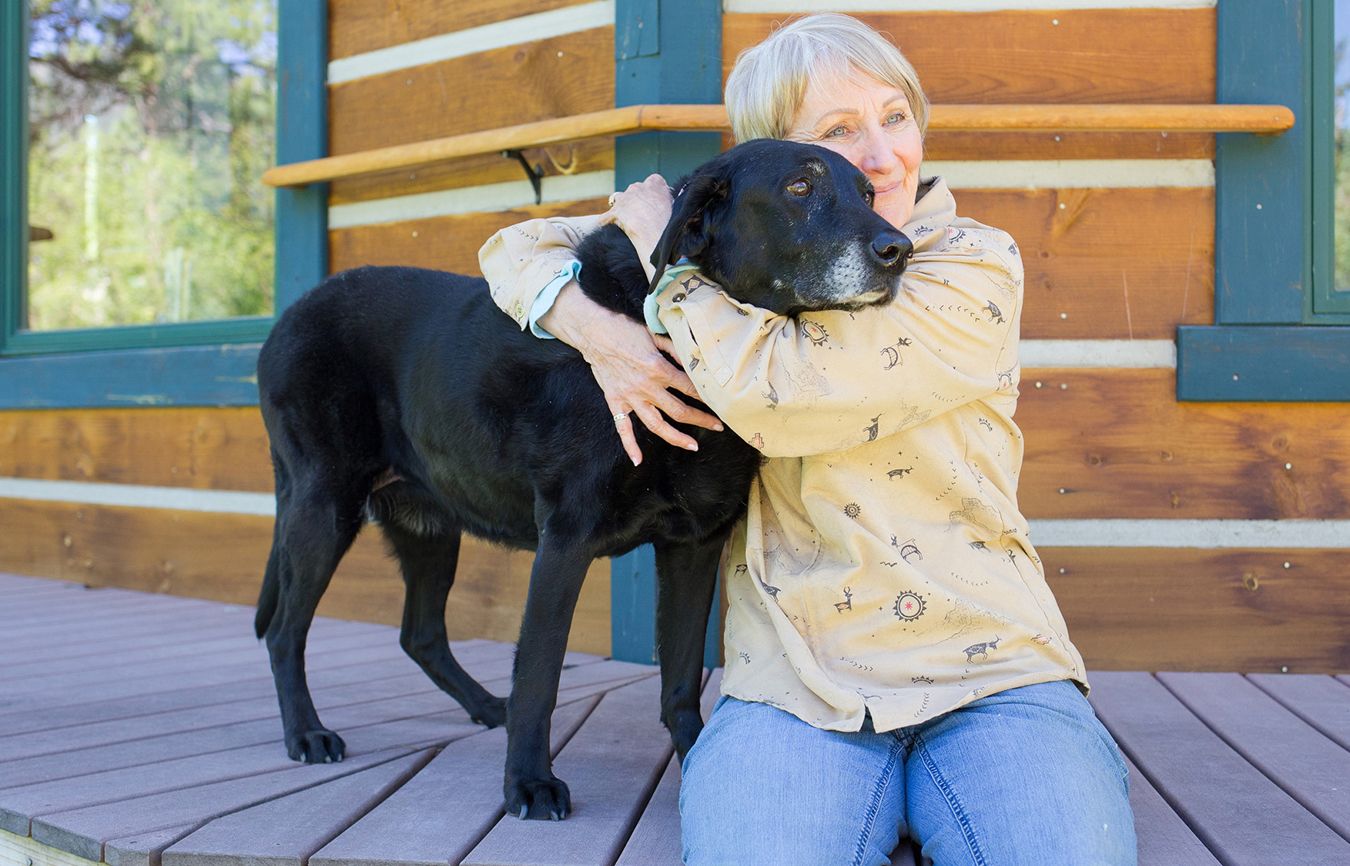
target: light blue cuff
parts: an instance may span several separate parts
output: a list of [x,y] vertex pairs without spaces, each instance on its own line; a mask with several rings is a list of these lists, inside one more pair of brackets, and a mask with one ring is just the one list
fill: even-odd
[[644,301],[644,318],[650,331],[656,334],[667,335],[668,331],[660,321],[658,301],[660,294],[680,277],[698,267],[683,258],[677,264],[667,269],[662,276],[655,287],[647,296]]
[[577,260],[573,260],[557,271],[553,278],[538,293],[530,308],[527,319],[530,332],[537,338],[546,339],[556,339],[554,336],[538,325],[538,320],[549,312],[563,287],[572,280],[578,278],[581,270],[581,263]]

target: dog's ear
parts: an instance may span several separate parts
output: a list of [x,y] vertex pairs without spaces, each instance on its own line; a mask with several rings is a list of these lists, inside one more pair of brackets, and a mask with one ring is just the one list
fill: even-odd
[[654,289],[665,269],[683,256],[697,256],[708,243],[708,215],[710,210],[727,197],[729,185],[719,172],[692,176],[676,195],[671,217],[651,257],[651,261],[656,270],[648,292]]

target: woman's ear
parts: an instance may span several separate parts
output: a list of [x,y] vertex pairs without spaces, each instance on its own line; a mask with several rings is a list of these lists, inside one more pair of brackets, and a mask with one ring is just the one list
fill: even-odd
[[728,185],[720,171],[715,171],[704,174],[696,174],[688,179],[676,196],[670,219],[650,259],[656,270],[649,291],[653,290],[666,268],[683,256],[694,257],[704,250],[709,239],[709,211],[726,198]]

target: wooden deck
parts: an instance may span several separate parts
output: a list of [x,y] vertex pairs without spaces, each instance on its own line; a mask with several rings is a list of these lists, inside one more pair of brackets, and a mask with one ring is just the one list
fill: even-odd
[[[0,574],[0,866],[73,866],[100,861],[113,866],[402,866],[406,864],[547,864],[653,866],[678,863],[678,769],[658,717],[655,669],[583,655],[570,655],[554,720],[555,769],[572,786],[575,814],[562,823],[503,819],[500,805],[505,732],[477,727],[403,655],[392,628],[331,620],[316,621],[309,647],[310,684],[324,721],[345,736],[349,757],[342,764],[305,766],[286,759],[266,652],[251,636],[252,609]],[[1132,788],[1143,866],[1206,864],[1350,864],[1350,676],[1103,672],[1093,675],[1093,704],[1132,761]],[[511,646],[470,640],[455,646],[464,665],[497,694],[508,691]],[[715,671],[705,694],[705,714],[717,692]],[[893,862],[914,863],[906,849]]]

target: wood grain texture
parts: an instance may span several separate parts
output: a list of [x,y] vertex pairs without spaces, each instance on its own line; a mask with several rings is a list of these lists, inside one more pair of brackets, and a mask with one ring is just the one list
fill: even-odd
[[940,160],[1054,160],[1077,159],[1214,159],[1214,136],[1194,133],[1101,133],[1077,132],[1055,133],[1006,133],[939,131],[930,130],[924,140],[925,158]]
[[1016,420],[1025,434],[1026,448],[1019,495],[1023,510],[1030,518],[1134,518],[1343,519],[1350,515],[1350,439],[1345,434],[1345,406],[1331,403],[1176,403],[1174,371],[1168,369],[1024,370]]
[[[331,185],[329,203],[332,205],[448,189],[453,189],[497,183],[518,181],[526,177],[523,168],[515,159],[496,154],[470,157],[439,165],[426,166],[418,169],[392,171],[336,181]],[[544,178],[614,169],[614,138],[605,138],[526,149],[522,153]]]
[[1214,190],[1201,188],[1118,188],[1114,189],[956,190],[959,213],[1010,232],[1021,249],[1025,271],[1025,298],[1022,321],[1022,339],[1173,339],[1177,324],[1213,322],[1213,296]]
[[1083,654],[1089,670],[1121,670],[1232,671],[1317,673],[1350,670],[1350,596],[1346,595],[1344,575],[1350,566],[1350,550],[1214,550],[1143,548],[1046,548],[1039,549],[1052,588],[1067,622],[1071,638]]
[[[272,535],[272,518],[237,515],[0,499],[6,532],[0,534],[0,570],[71,580],[95,586],[111,586],[249,605],[255,604]],[[456,584],[447,609],[447,626],[451,639],[478,637],[516,641],[533,556],[529,552],[504,550],[473,539],[464,539]],[[367,528],[346,555],[319,607],[319,615],[393,625],[401,623],[403,588],[396,564],[386,556],[378,531]],[[609,650],[609,561],[597,560],[589,571],[574,618],[569,648],[606,655]]]
[[266,436],[257,407],[221,408],[153,408],[63,409],[0,412],[0,476],[10,477],[270,492],[273,483]]
[[[1020,245],[1026,270],[1026,296],[1022,324],[1023,339],[1172,339],[1178,323],[1201,324],[1213,321],[1213,190],[1204,189],[956,190],[959,213],[1008,231]],[[477,274],[477,249],[496,229],[534,216],[597,213],[606,208],[603,198],[558,206],[552,205],[501,212],[422,219],[330,231],[330,266],[334,271],[369,263],[421,265]]]
[[[1214,102],[1217,19],[1214,8],[1192,9],[1107,9],[1039,11],[859,13],[856,17],[890,35],[916,69],[929,100],[935,103],[1165,103]],[[740,51],[764,39],[788,14],[725,14],[723,20],[723,79]]]
[[330,231],[330,266],[334,272],[366,264],[394,264],[435,268],[475,275],[480,275],[477,253],[484,242],[499,229],[529,219],[546,216],[569,216],[600,213],[607,209],[605,198],[581,200],[561,206],[552,204],[492,212],[447,216],[374,225]]
[[330,155],[338,155],[605,109],[613,107],[613,27],[603,27],[558,37],[501,48],[334,85],[329,90]]
[[330,58],[336,59],[533,14],[583,3],[590,0],[344,0],[330,5],[329,18]]
[[[1030,518],[1345,519],[1350,513],[1350,441],[1344,434],[1344,409],[1340,404],[1176,403],[1174,371],[1167,369],[1025,369],[1016,419],[1024,434],[1026,446],[1020,489],[1022,508]],[[28,478],[268,491],[272,485],[264,431],[257,411],[228,409],[107,409],[0,413],[5,448],[0,448],[0,475]],[[39,545],[16,562],[48,563],[47,540],[10,532],[5,542],[14,550]],[[45,564],[31,573],[56,575],[61,572]]]

